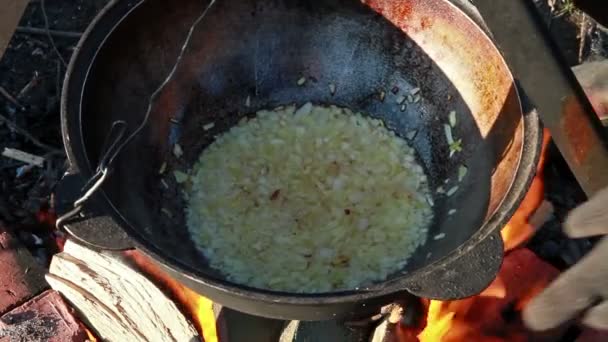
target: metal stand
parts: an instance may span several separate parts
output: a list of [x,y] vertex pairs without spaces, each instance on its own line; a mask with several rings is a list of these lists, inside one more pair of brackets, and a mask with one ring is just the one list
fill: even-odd
[[495,42],[503,54],[513,73],[524,89],[537,109],[543,123],[550,131],[553,139],[585,193],[589,196],[608,186],[608,151],[601,123],[583,91],[542,21],[531,0],[477,0],[475,4],[492,34]]

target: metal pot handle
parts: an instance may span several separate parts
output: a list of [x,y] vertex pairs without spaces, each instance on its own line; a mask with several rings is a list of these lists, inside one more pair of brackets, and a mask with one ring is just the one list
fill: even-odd
[[193,23],[190,28],[175,62],[171,70],[165,79],[155,91],[151,95],[148,101],[147,109],[142,121],[138,125],[129,135],[126,135],[127,125],[126,121],[118,120],[113,123],[105,143],[104,151],[95,172],[82,188],[82,195],[74,201],[73,208],[59,217],[55,225],[61,229],[65,222],[80,213],[86,202],[100,189],[110,172],[112,163],[120,153],[145,127],[150,117],[154,104],[167,84],[171,81],[183,59],[192,38],[194,31],[203,20],[217,0],[211,0],[210,2],[200,15]]
[[404,285],[407,291],[419,297],[441,300],[452,300],[464,298],[481,293],[495,278],[503,261],[503,243],[500,232],[495,232],[453,262],[438,266],[431,271],[418,275],[407,281]]
[[[61,230],[66,221],[79,214],[82,210],[84,206],[89,200],[101,187],[107,178],[109,173],[110,167],[112,163],[124,146],[123,139],[125,135],[127,125],[125,121],[120,120],[113,123],[104,145],[102,157],[94,175],[84,184],[77,190],[73,192],[81,194],[78,198],[73,201],[73,208],[60,215],[56,222],[56,227]],[[80,172],[72,171],[72,175]],[[69,171],[64,178],[71,173]],[[72,196],[67,196],[71,198]]]
[[79,199],[84,198],[81,191],[88,183],[78,170],[70,169],[63,177],[57,186],[55,192],[57,201],[55,205],[58,216],[57,227],[65,231],[81,243],[96,249],[113,250],[125,250],[134,248],[134,244],[119,224],[106,213],[110,212],[105,201],[100,197],[100,193],[94,191],[87,197],[85,201],[75,206]]

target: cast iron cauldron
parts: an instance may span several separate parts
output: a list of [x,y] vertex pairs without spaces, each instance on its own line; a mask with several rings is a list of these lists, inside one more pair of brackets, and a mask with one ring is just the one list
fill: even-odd
[[[95,173],[114,122],[124,121],[128,133],[146,122],[113,163],[102,187],[87,202],[81,214],[63,225],[76,239],[96,247],[110,249],[139,248],[178,280],[219,303],[247,313],[283,319],[319,320],[359,316],[406,294],[439,299],[458,299],[481,292],[494,278],[502,260],[502,243],[499,233],[524,196],[536,168],[541,134],[538,118],[533,111],[523,113],[513,79],[499,53],[484,31],[458,6],[446,0],[363,1],[217,0],[194,30],[177,69],[147,112],[150,95],[164,82],[173,67],[192,24],[209,4],[202,1],[112,0],[86,31],[71,61],[62,98],[62,131],[71,169],[58,188],[59,210],[68,211],[87,180]],[[414,254],[407,267],[383,282],[351,291],[304,295],[256,289],[227,281],[219,270],[211,269],[190,242],[183,218],[178,186],[171,182],[168,189],[162,187],[158,170],[166,160],[172,166],[191,166],[203,149],[225,130],[258,109],[308,101],[345,106],[381,119],[398,134],[417,132],[411,140],[434,188],[457,176],[459,165],[466,164],[469,172],[456,196],[435,198],[435,219],[429,235],[445,234],[445,239],[431,240]],[[463,139],[463,151],[450,158],[443,128],[452,109],[459,113],[454,135]],[[416,87],[420,87],[422,98],[402,111],[391,90],[398,88],[401,95]],[[177,160],[171,152],[175,142],[184,147],[185,155]],[[306,88],[295,84],[300,75],[312,76]],[[212,121],[216,124],[212,131],[204,131],[201,126]],[[335,83],[338,90],[333,97],[328,90],[328,83]],[[169,219],[161,210],[169,206],[175,216]],[[387,94],[383,102],[377,95],[382,89]],[[447,215],[450,209],[458,209],[455,215]],[[250,97],[251,106],[247,108],[245,98]]]

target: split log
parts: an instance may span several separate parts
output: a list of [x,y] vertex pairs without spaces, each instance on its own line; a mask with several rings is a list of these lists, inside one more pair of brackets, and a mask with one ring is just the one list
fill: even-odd
[[97,252],[77,244],[69,240],[65,245],[63,252],[53,257],[47,279],[52,288],[58,291],[79,311],[84,322],[97,333],[100,338],[105,341],[201,341],[199,334],[171,299],[166,296],[155,284],[130,265],[121,254],[109,252]]

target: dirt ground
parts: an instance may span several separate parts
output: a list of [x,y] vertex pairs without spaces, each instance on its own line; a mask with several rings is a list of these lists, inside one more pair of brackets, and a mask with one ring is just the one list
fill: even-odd
[[[53,241],[49,241],[48,225],[40,224],[41,213],[49,206],[52,190],[65,169],[65,160],[60,129],[60,116],[59,103],[65,68],[64,62],[68,62],[78,38],[68,38],[60,36],[53,36],[57,51],[45,34],[16,33],[0,63],[0,85],[18,104],[0,94],[0,114],[27,132],[19,134],[5,124],[0,124],[0,146],[18,149],[36,155],[45,157],[47,161],[44,168],[30,168],[19,162],[6,158],[0,158],[0,220],[14,228],[23,242],[31,249],[41,262],[46,263],[48,259],[48,246],[54,246]],[[76,32],[83,32],[95,16],[109,0],[73,0],[67,1],[47,0],[45,8],[49,29]],[[45,28],[45,20],[40,0],[31,0],[19,25],[28,28]]]
[[[65,70],[64,63],[68,61],[78,39],[54,35],[54,43],[45,34],[16,33],[0,65],[0,86],[19,103],[14,103],[5,96],[0,95],[0,115],[27,131],[23,134],[0,123],[0,146],[14,148],[45,157],[48,161],[44,168],[30,168],[19,162],[6,158],[0,158],[0,220],[17,229],[22,240],[33,250],[43,250],[45,244],[32,237],[32,233],[47,240],[44,230],[49,228],[40,224],[40,210],[48,209],[52,191],[65,168],[65,158],[63,154],[59,118],[59,106],[60,92]],[[607,57],[608,42],[605,31],[571,6],[570,0],[535,0],[560,47],[571,65],[575,65],[582,61]],[[46,12],[42,7],[43,1],[32,0],[19,26],[33,28],[45,28],[45,11],[50,29],[74,32],[83,32],[94,16],[110,0],[72,0],[68,1],[46,0]],[[562,239],[559,233],[560,223],[566,212],[579,203],[582,198],[579,189],[555,151],[548,167],[548,195],[555,203],[557,209],[552,231],[555,239]],[[38,252],[42,263],[48,261],[48,256]]]

